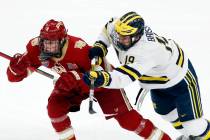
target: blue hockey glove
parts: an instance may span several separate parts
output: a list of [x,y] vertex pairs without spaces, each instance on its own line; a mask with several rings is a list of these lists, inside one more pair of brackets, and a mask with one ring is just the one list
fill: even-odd
[[93,46],[89,51],[89,57],[91,60],[95,57],[101,57],[101,58],[106,56],[107,52],[108,52],[106,44],[101,41],[96,41]]
[[108,86],[111,82],[111,78],[109,73],[104,71],[89,71],[91,72],[87,72],[83,75],[83,79],[85,83],[89,86],[91,86],[91,80],[94,80],[94,87],[103,87]]

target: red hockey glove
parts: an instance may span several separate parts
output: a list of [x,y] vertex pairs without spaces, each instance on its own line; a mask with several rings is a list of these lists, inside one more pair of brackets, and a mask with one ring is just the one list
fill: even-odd
[[21,54],[17,54],[19,53],[15,54],[11,59],[10,62],[9,69],[13,75],[17,76],[21,76],[26,77],[27,75],[27,67],[31,66],[30,65],[30,62],[27,56],[25,56]]
[[84,92],[88,91],[89,87],[85,85],[81,78],[82,76],[82,74],[75,71],[71,71],[67,72],[63,72],[60,76],[58,80],[56,81],[55,85],[55,89],[62,90],[66,92],[70,92],[72,90],[79,92]]

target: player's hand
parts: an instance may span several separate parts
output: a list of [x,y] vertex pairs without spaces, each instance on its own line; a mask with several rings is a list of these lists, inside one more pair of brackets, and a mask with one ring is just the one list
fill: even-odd
[[27,67],[28,67],[30,66],[30,62],[27,56],[25,56],[21,54],[18,53],[16,54],[11,58],[9,67],[10,71],[12,71],[13,74],[18,76],[27,75]]
[[107,49],[106,45],[101,41],[96,41],[93,46],[89,51],[89,57],[91,60],[96,57],[102,58],[106,56],[107,52],[108,52]]
[[[55,89],[57,89],[63,91],[69,92],[73,89],[75,89],[80,85],[76,85],[79,83],[76,81],[80,80],[80,77],[81,75],[75,71],[74,72],[68,71],[70,72],[65,72],[61,73],[60,77],[59,77],[55,83]],[[78,79],[77,79],[75,75],[79,76],[78,77]]]
[[95,81],[94,82],[94,87],[103,87],[108,86],[111,82],[111,78],[109,73],[105,71],[89,71],[91,72],[87,72],[83,75],[83,79],[85,83],[89,86],[91,86],[91,80]]

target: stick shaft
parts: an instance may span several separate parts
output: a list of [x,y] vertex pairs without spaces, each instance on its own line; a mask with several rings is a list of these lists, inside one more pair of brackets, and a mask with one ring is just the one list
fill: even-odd
[[[89,96],[89,113],[92,114],[96,113],[93,108],[94,94],[94,79],[91,79],[91,82]],[[91,70],[94,70],[94,68],[96,64],[97,61],[96,58],[93,58],[91,61]]]

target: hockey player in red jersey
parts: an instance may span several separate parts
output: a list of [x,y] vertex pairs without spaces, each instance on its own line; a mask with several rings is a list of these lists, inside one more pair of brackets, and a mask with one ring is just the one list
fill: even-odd
[[[16,54],[11,60],[7,72],[9,81],[14,82],[19,82],[28,76],[29,72],[28,67],[32,67],[37,68],[42,65],[57,72],[60,76],[56,82],[48,101],[47,109],[48,111],[48,115],[51,121],[53,127],[59,136],[59,140],[74,140],[76,139],[70,119],[67,114],[70,112],[74,112],[79,111],[82,100],[88,98],[89,88],[83,81],[81,78],[85,71],[89,71],[91,66],[89,57],[88,57],[90,46],[80,38],[74,36],[68,35],[64,25],[62,21],[49,20],[42,28],[39,36],[30,40],[26,47],[27,51],[22,54]],[[123,90],[117,89],[106,89],[103,88],[99,89],[95,89],[95,96],[104,114],[113,114],[105,117],[106,119],[115,118],[119,123],[122,128],[129,130],[146,139],[151,139],[155,140],[159,139],[164,140],[170,140],[170,137],[166,133],[155,127],[151,121],[144,118],[132,108]]]

